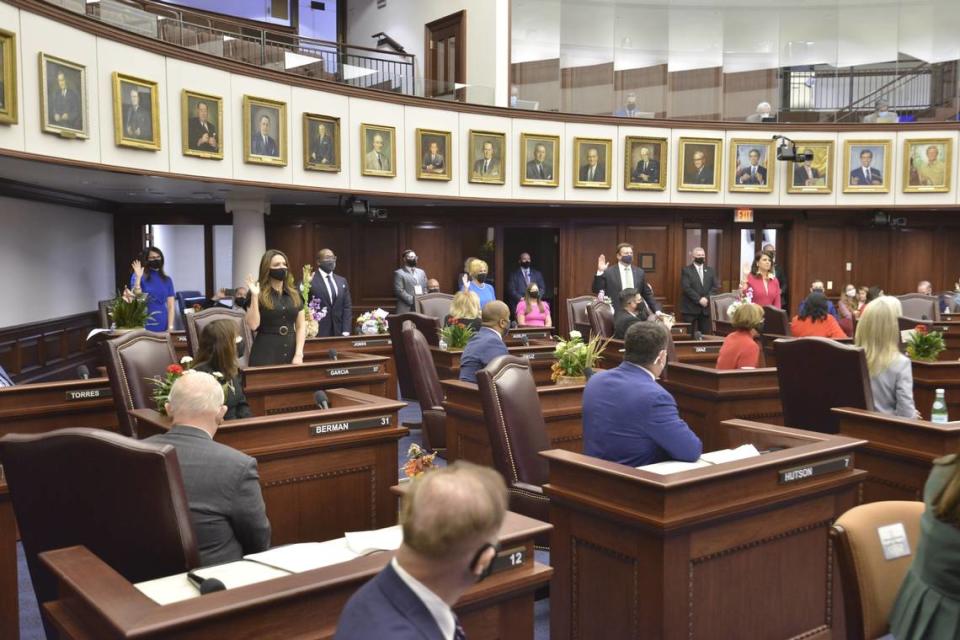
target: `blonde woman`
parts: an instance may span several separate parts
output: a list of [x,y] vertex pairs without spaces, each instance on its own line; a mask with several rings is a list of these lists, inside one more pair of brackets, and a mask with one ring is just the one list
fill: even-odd
[[449,311],[444,320],[444,326],[449,326],[453,324],[460,324],[471,328],[478,333],[482,325],[481,320],[481,310],[478,296],[471,291],[460,291],[454,295]]
[[479,259],[475,259],[468,265],[468,272],[463,277],[461,290],[474,292],[479,298],[481,310],[488,303],[495,300],[496,296],[493,285],[486,282],[489,270],[487,263]]
[[875,410],[884,413],[909,418],[920,417],[914,405],[911,361],[899,351],[900,337],[898,318],[903,314],[900,300],[890,296],[879,296],[864,308],[855,332],[855,344],[865,350]]
[[294,283],[293,276],[288,267],[289,261],[283,252],[269,249],[262,258],[258,278],[248,275],[247,283],[250,293],[250,304],[246,314],[246,321],[249,327],[256,332],[248,363],[252,366],[290,364],[302,364],[305,339],[305,318],[300,296]]

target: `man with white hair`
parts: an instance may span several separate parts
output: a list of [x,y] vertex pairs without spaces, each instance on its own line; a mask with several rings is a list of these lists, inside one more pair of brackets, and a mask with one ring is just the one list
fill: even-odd
[[212,440],[227,411],[222,386],[211,374],[190,370],[173,384],[165,409],[175,425],[166,433],[150,437],[145,441],[175,446],[197,540],[201,565],[205,566],[240,560],[244,555],[269,549],[271,530],[260,488],[256,459]]
[[772,105],[768,102],[765,101],[758,104],[755,111],[756,112],[746,117],[746,122],[757,123],[765,122],[765,119],[773,117],[772,114]]

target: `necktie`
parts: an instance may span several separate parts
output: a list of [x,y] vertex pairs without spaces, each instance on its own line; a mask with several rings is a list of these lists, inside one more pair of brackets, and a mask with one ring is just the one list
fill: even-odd
[[588,173],[588,181],[594,181],[594,173],[595,169],[591,167]]
[[381,156],[378,152],[377,155],[377,161],[379,169],[383,169],[382,161]]
[[530,277],[528,269],[523,271],[526,284],[529,285],[530,283]]
[[466,640],[467,638],[465,631],[460,623],[459,618],[455,618],[455,627],[454,640]]
[[642,165],[642,170],[640,170],[644,173],[646,172],[647,164],[645,160]]
[[538,163],[537,168],[538,166],[538,177],[542,179],[544,178],[544,174],[542,164]]
[[864,174],[868,185],[871,182],[870,169],[865,167],[864,172]]
[[701,285],[703,284],[703,267],[699,265],[697,267],[698,274],[700,279]]
[[757,171],[756,172],[756,167],[751,167],[751,175],[755,178]]
[[337,290],[331,274],[327,275],[328,290],[330,298],[331,306],[335,301],[337,297]]
[[489,164],[489,160],[485,160],[483,166],[482,173],[485,174],[488,172]]

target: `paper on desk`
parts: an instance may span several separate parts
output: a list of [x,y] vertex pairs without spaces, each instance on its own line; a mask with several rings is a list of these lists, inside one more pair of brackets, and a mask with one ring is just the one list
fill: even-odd
[[[288,575],[290,572],[253,562],[242,560],[215,566],[198,569],[193,572],[203,579],[215,578],[221,581],[228,590]],[[200,596],[199,590],[187,579],[186,573],[174,575],[139,583],[133,586],[160,605],[165,605]]]
[[712,464],[718,464],[735,461],[761,455],[754,445],[750,444],[746,444],[734,449],[729,449],[719,450],[702,454],[700,460],[708,462]]
[[710,466],[710,463],[700,460],[694,462],[672,461],[666,461],[637,467],[637,469],[663,475],[672,474],[699,468]]
[[245,559],[289,572],[294,573],[300,573],[352,560],[360,556],[347,546],[346,537],[318,543],[300,543],[276,547],[266,551],[245,556]]
[[355,532],[346,532],[345,536],[348,547],[359,555],[365,555],[375,551],[386,550],[390,551],[398,549],[401,545],[403,540],[402,528],[399,524],[390,527],[374,530]]

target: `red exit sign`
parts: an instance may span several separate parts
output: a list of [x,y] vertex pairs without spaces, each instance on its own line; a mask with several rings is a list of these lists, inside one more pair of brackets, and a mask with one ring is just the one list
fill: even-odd
[[754,220],[754,210],[750,208],[739,208],[734,210],[734,223],[752,223]]

